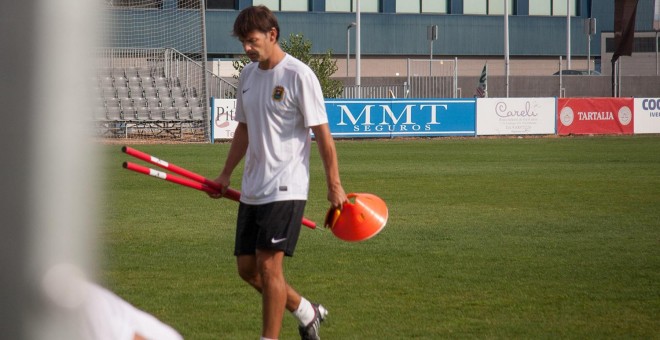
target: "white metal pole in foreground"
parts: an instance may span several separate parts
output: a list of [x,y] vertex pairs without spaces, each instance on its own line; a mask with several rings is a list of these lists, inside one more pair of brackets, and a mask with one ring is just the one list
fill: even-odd
[[[22,316],[25,335],[23,339],[76,339],[75,324],[69,317],[70,299],[55,299],[47,293],[80,293],[75,287],[58,286],[48,279],[47,273],[61,266],[76,268],[82,273],[94,271],[96,255],[96,226],[94,201],[97,193],[98,171],[94,168],[95,152],[90,116],[93,94],[88,85],[89,77],[96,75],[91,52],[97,45],[96,25],[100,20],[96,1],[83,0],[29,0],[20,2],[24,12],[33,15],[35,20],[21,30],[21,24],[16,28],[25,34],[16,35],[31,47],[33,54],[15,63],[19,75],[27,80],[10,87],[14,94],[13,100],[19,100],[26,94],[39,94],[20,102],[24,105],[15,114],[24,114],[26,125],[14,128],[21,129],[27,127],[21,139],[12,141],[12,145],[21,145],[25,152],[17,165],[30,180],[23,189],[28,197],[21,208],[28,216],[25,227],[30,230],[26,252],[21,253],[24,263],[23,272],[16,276],[24,280],[31,299],[24,300],[21,309],[12,312]],[[23,226],[13,225],[17,229]]]

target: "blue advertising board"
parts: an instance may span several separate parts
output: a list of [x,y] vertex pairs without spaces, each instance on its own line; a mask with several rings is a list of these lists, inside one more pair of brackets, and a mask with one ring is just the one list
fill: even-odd
[[414,137],[437,136],[475,136],[476,122],[475,116],[476,99],[326,99],[325,103],[331,132],[334,137]]

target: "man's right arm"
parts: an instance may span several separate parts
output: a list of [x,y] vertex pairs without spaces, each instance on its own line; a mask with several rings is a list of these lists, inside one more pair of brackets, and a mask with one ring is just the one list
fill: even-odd
[[[223,190],[222,194],[224,194],[229,186],[231,175],[236,166],[238,165],[245,155],[248,147],[248,132],[246,123],[239,122],[237,127],[235,130],[230,149],[223,168],[219,176],[214,181],[222,186]],[[219,198],[223,195],[209,194],[213,198]]]

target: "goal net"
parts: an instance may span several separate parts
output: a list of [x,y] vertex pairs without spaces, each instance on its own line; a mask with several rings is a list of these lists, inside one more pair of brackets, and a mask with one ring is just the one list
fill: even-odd
[[204,0],[103,0],[101,29],[104,35],[102,46],[97,53],[96,95],[97,101],[94,116],[99,135],[113,138],[172,139],[186,141],[204,141],[209,139],[209,95],[207,88],[206,49],[204,11]]

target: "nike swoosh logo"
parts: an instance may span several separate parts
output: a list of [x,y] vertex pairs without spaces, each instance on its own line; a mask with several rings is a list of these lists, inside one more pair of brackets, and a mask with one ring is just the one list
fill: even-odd
[[288,238],[275,239],[274,236],[271,240],[271,243],[274,244],[280,243],[286,240]]
[[242,90],[242,92],[243,94],[247,92],[249,89],[250,88]]

